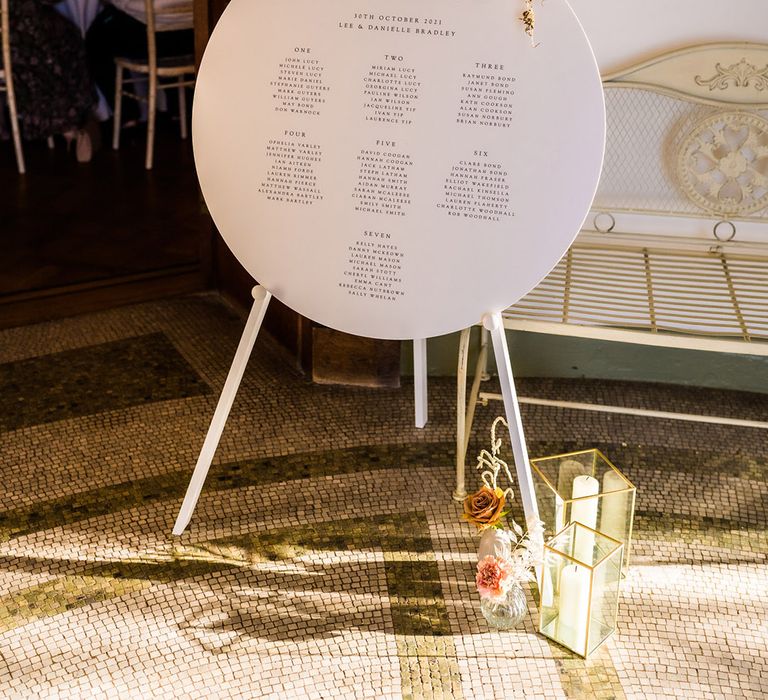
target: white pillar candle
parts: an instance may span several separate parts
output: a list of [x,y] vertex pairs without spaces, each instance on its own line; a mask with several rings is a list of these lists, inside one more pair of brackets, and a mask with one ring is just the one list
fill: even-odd
[[[565,460],[559,465],[557,485],[557,494],[567,494],[571,492],[573,480],[581,474],[585,468],[581,463],[575,460]],[[554,530],[553,534],[559,533],[567,525],[564,502],[560,495],[555,495],[555,517]]]
[[[627,511],[628,501],[627,483],[620,475],[613,471],[607,471],[604,476],[602,482],[602,492],[606,495],[601,496],[600,531],[626,544]],[[623,493],[609,493],[623,490]]]
[[562,569],[560,581],[560,591],[558,629],[558,637],[561,642],[578,653],[586,656],[586,641],[588,616],[590,575],[586,568],[575,565],[568,565]]
[[[571,522],[577,522],[596,530],[598,498],[589,498],[584,500],[573,502],[571,508]],[[574,534],[575,538],[574,549],[574,557],[588,565],[592,565],[594,542],[594,534],[588,531],[579,529]],[[599,483],[597,479],[587,475],[582,475],[574,478],[572,495],[573,499],[588,496],[595,496],[599,491]]]

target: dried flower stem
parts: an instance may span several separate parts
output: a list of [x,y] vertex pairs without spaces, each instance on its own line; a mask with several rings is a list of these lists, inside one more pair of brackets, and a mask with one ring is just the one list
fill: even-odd
[[534,35],[535,23],[535,13],[533,7],[533,0],[525,0],[525,9],[519,18],[524,25],[526,34],[530,37],[532,47],[535,48],[540,44],[535,41]]
[[[510,484],[514,482],[508,464],[498,456],[501,448],[501,438],[496,438],[496,429],[498,424],[501,423],[508,429],[508,424],[503,416],[498,416],[492,424],[491,433],[491,450],[490,454],[486,449],[481,450],[477,458],[477,469],[481,470],[481,478],[485,486],[494,491],[498,486],[498,478],[499,472],[503,469],[506,476]],[[513,491],[509,486],[504,492],[505,497],[512,499],[514,495]]]

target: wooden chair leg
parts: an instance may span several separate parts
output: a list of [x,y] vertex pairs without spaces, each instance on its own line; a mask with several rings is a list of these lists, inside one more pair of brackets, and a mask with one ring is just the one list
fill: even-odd
[[147,134],[147,140],[145,166],[146,170],[151,170],[153,166],[153,153],[155,133],[156,112],[157,104],[157,75],[150,73],[148,84],[148,93]]
[[113,122],[113,135],[112,146],[114,150],[118,150],[120,143],[123,88],[123,70],[121,66],[117,64],[116,71],[116,83],[114,107]]
[[179,86],[178,89],[179,114],[180,120],[180,130],[182,139],[186,139],[188,135],[187,119],[186,88],[183,86]]
[[17,163],[18,173],[23,174],[26,172],[19,125],[15,98],[15,94],[10,88],[7,93],[7,101],[15,152]]

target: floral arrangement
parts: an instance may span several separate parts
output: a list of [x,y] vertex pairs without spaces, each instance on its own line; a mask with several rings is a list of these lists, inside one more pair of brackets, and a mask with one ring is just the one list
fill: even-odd
[[514,571],[509,561],[489,554],[478,562],[477,569],[476,583],[478,591],[482,597],[492,600],[500,600],[504,599],[511,585],[515,583]]
[[491,429],[491,451],[483,449],[477,457],[477,468],[481,471],[482,487],[475,493],[468,495],[464,501],[462,518],[474,524],[486,539],[492,529],[490,553],[486,554],[481,540],[479,561],[477,565],[476,586],[481,597],[490,601],[502,601],[512,586],[535,580],[533,570],[543,561],[543,522],[536,520],[530,520],[527,532],[507,514],[506,504],[515,497],[511,485],[502,490],[498,478],[503,474],[510,484],[514,481],[508,465],[500,456],[501,439],[496,436],[497,425],[509,426],[502,416],[496,418]]

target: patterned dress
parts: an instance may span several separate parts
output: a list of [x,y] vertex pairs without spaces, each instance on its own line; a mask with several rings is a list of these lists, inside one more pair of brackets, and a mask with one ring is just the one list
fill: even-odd
[[83,127],[96,100],[96,93],[88,72],[84,43],[77,28],[54,9],[57,0],[9,0],[11,59],[18,108],[24,139],[37,139]]

